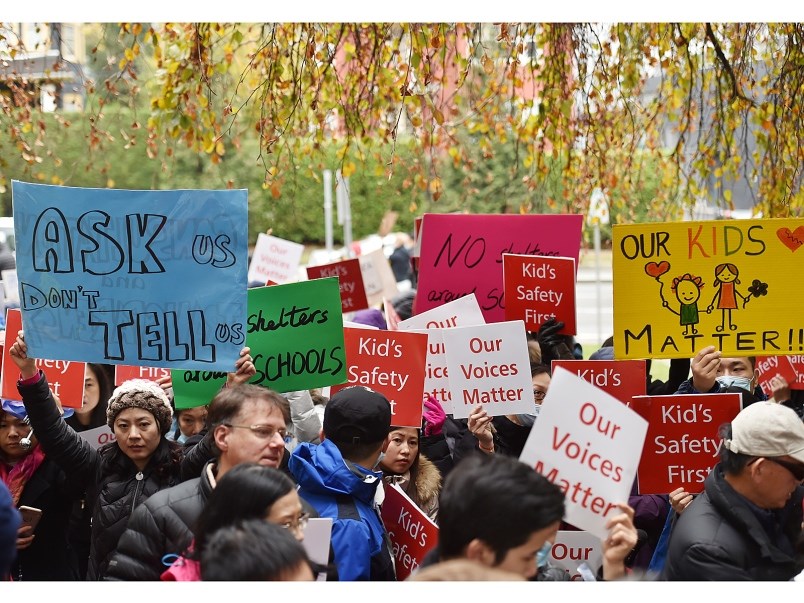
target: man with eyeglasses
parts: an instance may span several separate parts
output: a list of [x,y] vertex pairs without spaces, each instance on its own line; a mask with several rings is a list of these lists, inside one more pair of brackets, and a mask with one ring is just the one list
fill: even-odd
[[795,547],[801,533],[804,468],[804,424],[793,410],[777,403],[764,401],[754,403],[741,411],[731,424],[723,425],[720,435],[723,439],[720,462],[708,476],[704,484],[704,493],[692,501],[678,520],[670,537],[668,555],[661,578],[668,580],[789,580],[796,574]]
[[205,464],[200,476],[159,492],[137,508],[130,518],[127,529],[120,538],[116,554],[110,564],[106,579],[119,580],[158,580],[167,567],[162,560],[168,554],[182,555],[193,540],[193,527],[217,481],[231,469],[243,463],[257,463],[264,466],[281,469],[291,416],[289,403],[283,396],[269,389],[249,384],[242,384],[220,390],[208,407],[208,421],[211,426],[210,433],[196,446],[207,447],[211,456],[218,456]]

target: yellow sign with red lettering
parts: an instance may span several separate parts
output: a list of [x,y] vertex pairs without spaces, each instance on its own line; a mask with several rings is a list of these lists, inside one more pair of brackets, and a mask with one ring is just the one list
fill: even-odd
[[616,358],[674,358],[691,357],[705,346],[714,345],[725,356],[785,355],[804,352],[804,317],[800,310],[799,292],[804,263],[804,219],[765,219],[619,225],[613,226],[613,270],[614,348]]

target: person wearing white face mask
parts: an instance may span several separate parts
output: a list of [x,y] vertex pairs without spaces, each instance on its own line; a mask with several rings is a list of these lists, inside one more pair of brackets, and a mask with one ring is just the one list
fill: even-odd
[[677,394],[698,393],[722,393],[726,391],[736,391],[748,394],[743,396],[743,407],[758,401],[767,400],[767,396],[757,385],[759,372],[755,367],[755,357],[722,357],[721,352],[713,346],[707,346],[696,354],[691,363],[692,377],[680,385]]

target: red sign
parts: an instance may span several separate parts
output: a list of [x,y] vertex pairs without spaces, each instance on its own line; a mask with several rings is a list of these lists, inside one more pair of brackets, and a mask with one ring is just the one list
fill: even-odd
[[362,385],[385,395],[391,404],[392,414],[391,424],[395,426],[421,427],[427,344],[428,338],[426,334],[368,329],[348,328],[344,330],[348,383],[331,386],[331,394],[350,386]]
[[170,377],[171,373],[169,368],[151,367],[120,365],[115,365],[115,371],[114,382],[116,386],[131,379],[144,379],[152,381],[165,377]]
[[762,357],[756,357],[755,363],[755,367],[759,372],[758,384],[769,398],[773,397],[773,389],[770,383],[771,379],[777,375],[781,376],[791,386],[797,385],[798,377],[797,372],[788,356],[766,356]]
[[368,302],[359,261],[357,258],[323,265],[307,267],[308,278],[312,279],[338,276],[342,307],[342,312],[346,313],[368,308]]
[[436,546],[438,539],[438,528],[396,484],[385,488],[385,497],[381,510],[382,519],[388,533],[395,561],[397,580],[402,582],[419,566],[428,552]]
[[[58,397],[62,406],[72,408],[82,408],[83,400],[86,363],[74,361],[35,359],[36,368],[41,369],[45,373],[51,392]],[[18,367],[13,361],[8,353],[4,351],[4,356],[2,366],[2,385],[0,389],[0,394],[5,399],[17,400],[21,398],[16,386],[19,375]],[[7,309],[4,350],[9,350],[16,340],[18,332],[22,329],[20,309]]]
[[566,369],[618,399],[629,406],[634,396],[644,396],[646,392],[646,364],[644,360],[552,360],[552,368],[553,374],[558,366]]
[[503,273],[506,321],[523,320],[528,331],[537,331],[541,325],[551,318],[564,322],[564,328],[558,333],[576,335],[575,272],[575,259],[569,258],[508,254],[503,254]]
[[704,480],[718,462],[721,442],[718,431],[722,424],[731,422],[741,410],[741,395],[736,393],[684,394],[668,396],[647,396],[636,398],[632,407],[648,421],[649,425],[637,474],[640,494],[666,494],[680,487],[691,493],[703,492]]

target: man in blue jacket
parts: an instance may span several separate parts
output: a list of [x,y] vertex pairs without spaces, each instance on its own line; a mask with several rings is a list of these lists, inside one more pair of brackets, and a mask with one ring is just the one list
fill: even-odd
[[299,485],[298,494],[312,505],[321,517],[331,517],[333,521],[331,543],[340,580],[395,580],[395,572],[386,531],[382,522],[375,497],[383,475],[376,468],[384,452],[391,423],[391,405],[384,395],[361,386],[354,386],[341,390],[331,397],[325,408],[321,444],[302,443],[293,452],[288,467]]

